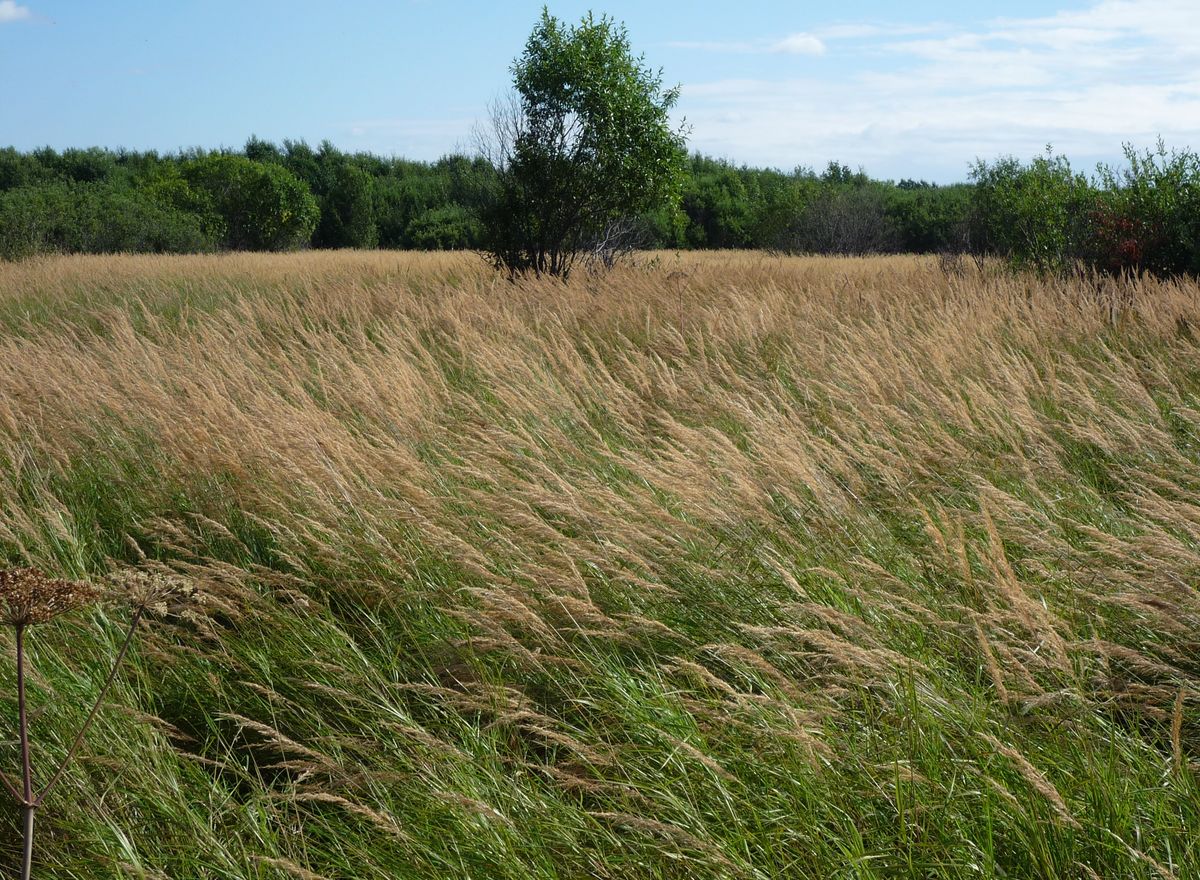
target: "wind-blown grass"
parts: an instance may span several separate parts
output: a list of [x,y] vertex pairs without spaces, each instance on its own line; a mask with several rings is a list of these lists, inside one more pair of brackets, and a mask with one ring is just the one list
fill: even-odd
[[[280,256],[58,258],[0,267],[0,543],[7,561],[80,578],[127,565],[164,564],[202,590],[203,616],[147,630],[44,819],[37,850],[41,876],[242,878],[1184,877],[1200,874],[1200,598],[1200,285],[1146,281],[1103,289],[989,273],[946,277],[927,259],[822,260],[711,253],[569,283],[506,284],[469,257],[328,253]],[[99,612],[41,630],[32,682],[42,767],[62,757],[122,632]],[[19,815],[0,815],[0,865],[16,863]],[[0,719],[15,716],[12,681],[0,678]]]

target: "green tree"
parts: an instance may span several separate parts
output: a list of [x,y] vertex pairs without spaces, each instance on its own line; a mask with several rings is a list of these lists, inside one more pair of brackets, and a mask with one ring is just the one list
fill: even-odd
[[289,250],[308,244],[318,221],[319,211],[317,202],[306,184],[281,165],[255,162],[242,156],[214,154],[186,162],[181,173],[191,188],[204,194],[224,223],[223,246],[236,250]]
[[343,248],[372,248],[378,245],[378,232],[376,224],[374,182],[371,176],[360,168],[349,164],[344,158],[330,171],[328,189],[320,203],[321,213],[315,244],[320,247]]
[[1155,149],[1138,152],[1131,144],[1124,147],[1127,167],[1120,172],[1103,165],[1099,170],[1100,198],[1090,217],[1092,239],[1091,252],[1097,268],[1111,272],[1148,272],[1165,277],[1189,273],[1200,273],[1200,156],[1190,150],[1168,152],[1161,140]]
[[962,185],[944,186],[904,180],[887,192],[887,217],[898,232],[901,251],[918,253],[959,252],[966,245],[963,241],[963,229],[969,213],[970,188]]
[[77,183],[58,181],[49,184],[20,187],[0,193],[0,259],[13,259],[44,252],[65,253],[106,253],[129,252],[178,253],[212,250],[216,240],[204,230],[202,217],[148,196],[142,191],[122,188],[106,183]]
[[248,158],[257,162],[280,162],[284,155],[274,143],[259,138],[255,135],[250,136],[243,148],[243,154]]
[[515,93],[512,101],[497,108],[483,147],[499,173],[491,198],[483,210],[484,245],[496,266],[511,273],[530,272],[566,277],[579,255],[612,224],[677,202],[687,168],[683,130],[672,127],[668,114],[678,97],[678,88],[663,89],[661,72],[647,68],[641,57],[632,55],[626,29],[606,17],[597,20],[589,13],[577,26],[565,26],[545,10],[513,68]]
[[749,230],[752,220],[752,207],[745,182],[746,172],[723,162],[697,156],[690,161],[690,173],[682,191],[681,207],[688,220],[686,243],[692,247],[721,248],[733,248],[746,246],[749,240]]
[[1087,220],[1096,202],[1096,192],[1085,176],[1074,171],[1065,157],[1053,154],[1049,147],[1046,153],[1033,159],[1027,166],[1011,156],[990,163],[978,160],[970,172],[974,183],[972,213],[972,238],[990,251],[1006,256],[1012,265],[1019,268],[1031,268],[1041,273],[1063,273],[1075,267],[1084,256],[1089,234]]

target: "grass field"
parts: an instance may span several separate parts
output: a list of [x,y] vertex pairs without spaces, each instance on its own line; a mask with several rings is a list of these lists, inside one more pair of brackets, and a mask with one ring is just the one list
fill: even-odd
[[[600,278],[508,285],[472,256],[313,252],[286,256],[59,258],[0,266],[0,548],[9,561],[79,578],[130,565],[170,567],[205,594],[199,619],[157,622],[143,632],[79,762],[40,813],[35,875],[46,878],[1082,878],[1200,877],[1200,284],[1147,282],[1101,290],[990,271],[945,275],[931,259],[846,260],[674,254]],[[123,629],[118,613],[94,611],[34,631],[36,766],[52,767],[100,684]],[[0,761],[15,771],[13,671],[0,670]],[[0,870],[17,862],[19,813],[0,809]]]

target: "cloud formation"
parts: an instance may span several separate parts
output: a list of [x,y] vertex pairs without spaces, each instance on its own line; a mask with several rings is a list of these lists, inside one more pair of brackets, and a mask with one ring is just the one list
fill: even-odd
[[738,41],[677,41],[666,44],[672,48],[724,53],[761,54],[765,53],[784,54],[820,55],[826,51],[825,45],[819,37],[805,32],[797,32],[776,40]]
[[826,50],[824,43],[817,37],[808,33],[792,33],[772,45],[770,51],[779,53],[816,55],[823,54]]
[[15,0],[0,0],[0,24],[8,23],[30,19],[32,14],[29,8],[15,2]]
[[971,159],[1009,153],[1027,157],[1052,142],[1056,149],[1087,162],[1116,156],[1124,140],[1147,145],[1160,135],[1171,145],[1200,147],[1200,5],[1193,0],[1101,0],[1086,8],[1033,18],[991,20],[968,28],[912,22],[899,25],[855,24],[815,30],[811,37],[827,50],[825,62],[838,64],[838,74],[784,79],[757,77],[685,84],[679,112],[693,125],[693,147],[744,161],[788,167],[836,158],[884,175],[919,174],[944,180],[964,178]]

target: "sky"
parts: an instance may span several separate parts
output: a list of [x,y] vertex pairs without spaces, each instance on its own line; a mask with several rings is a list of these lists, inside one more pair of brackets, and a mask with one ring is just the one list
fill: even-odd
[[[682,91],[674,117],[690,127],[689,147],[742,165],[822,168],[833,159],[881,178],[921,178],[941,182],[964,180],[973,160],[1011,154],[1028,158],[1051,145],[1081,168],[1119,160],[1122,143],[1200,148],[1200,0],[1072,0],[985,2],[843,0],[839,3],[613,1],[548,3],[551,14],[573,22],[590,10],[625,23],[634,49]],[[241,146],[247,138],[329,140],[341,148],[427,160],[472,147],[472,131],[511,84],[511,68],[540,12],[543,2],[428,0],[0,0],[0,145],[174,150],[191,147]]]

